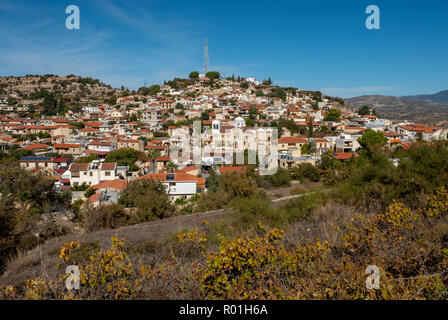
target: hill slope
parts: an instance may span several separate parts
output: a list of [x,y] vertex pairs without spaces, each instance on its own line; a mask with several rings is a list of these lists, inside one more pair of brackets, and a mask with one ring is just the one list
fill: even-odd
[[443,104],[428,100],[423,100],[391,96],[373,95],[368,95],[348,99],[346,100],[352,110],[356,110],[360,107],[366,105],[375,110],[381,117],[393,120],[406,120],[430,124],[434,124],[439,125],[448,124],[448,103]]
[[410,96],[404,96],[400,98],[411,99],[427,100],[431,101],[444,104],[448,104],[448,90],[444,90],[435,94],[426,94]]

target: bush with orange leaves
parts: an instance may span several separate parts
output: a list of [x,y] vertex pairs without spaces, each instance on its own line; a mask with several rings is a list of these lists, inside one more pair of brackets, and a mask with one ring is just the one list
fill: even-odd
[[446,187],[440,187],[436,192],[436,194],[429,199],[428,203],[428,207],[427,214],[432,217],[441,216],[446,215],[448,212],[448,191]]
[[[437,234],[432,229],[434,220],[420,211],[415,212],[401,203],[395,201],[382,213],[368,216],[357,215],[346,225],[342,227],[344,231],[339,241],[333,243],[308,240],[298,244],[289,243],[282,238],[282,230],[273,229],[261,236],[250,239],[239,238],[229,239],[222,239],[217,253],[209,253],[205,266],[201,269],[199,278],[204,295],[209,298],[218,299],[448,299],[448,256],[447,229]],[[380,270],[380,289],[370,291],[366,286],[366,267],[370,265],[377,265]],[[436,237],[445,237],[444,242],[426,238],[427,232]]]
[[[412,210],[396,200],[381,213],[366,215],[356,214],[352,219],[337,225],[339,236],[332,241],[320,241],[319,235],[300,238],[285,237],[285,231],[275,228],[265,228],[260,222],[255,234],[231,237],[218,236],[218,248],[213,248],[206,232],[194,231],[179,234],[174,238],[177,247],[161,254],[159,249],[153,250],[158,254],[151,263],[145,264],[130,256],[123,240],[112,238],[112,246],[108,250],[75,242],[66,243],[60,251],[60,270],[64,271],[66,266],[73,264],[78,266],[81,274],[81,289],[67,292],[64,281],[68,275],[61,274],[58,280],[46,280],[39,278],[28,281],[23,294],[18,294],[12,286],[0,285],[0,298],[9,299],[21,298],[34,299],[362,299],[448,299],[448,193],[445,188],[440,188],[434,196],[429,199],[426,209]],[[369,290],[366,286],[366,267],[370,265],[376,265],[380,270],[380,287],[376,290]]]
[[[157,299],[164,298],[162,290],[170,287],[168,282],[176,280],[175,286],[182,285],[177,276],[181,274],[181,267],[174,257],[166,257],[154,267],[139,262],[131,261],[125,249],[125,240],[112,237],[111,242],[111,248],[106,250],[96,246],[87,246],[77,241],[67,242],[60,250],[58,267],[61,273],[57,280],[48,280],[41,277],[27,280],[24,295],[19,295],[13,286],[1,285],[0,290],[0,298],[5,299],[123,299]],[[80,274],[80,289],[66,290],[65,281],[70,274],[62,273],[68,265],[74,265],[78,267]],[[168,294],[173,294],[172,299],[192,290],[186,284],[184,288],[174,288],[171,293],[166,292],[168,298]]]

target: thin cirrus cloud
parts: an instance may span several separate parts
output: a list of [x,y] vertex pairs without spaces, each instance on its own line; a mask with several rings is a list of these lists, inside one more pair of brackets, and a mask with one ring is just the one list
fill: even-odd
[[[81,0],[79,4],[81,16],[81,31],[66,31],[65,26],[65,12],[43,5],[37,16],[29,15],[30,6],[8,5],[0,3],[0,7],[9,13],[8,17],[0,22],[2,29],[10,29],[11,32],[1,34],[0,39],[6,46],[0,52],[0,68],[3,74],[18,75],[41,73],[68,74],[76,74],[95,77],[116,87],[123,85],[133,89],[143,85],[146,80],[149,84],[155,81],[160,82],[186,72],[201,62],[200,41],[198,27],[187,20],[181,20],[177,18],[161,17],[138,4],[104,0],[85,3]],[[28,23],[23,25],[21,17],[28,17]]]

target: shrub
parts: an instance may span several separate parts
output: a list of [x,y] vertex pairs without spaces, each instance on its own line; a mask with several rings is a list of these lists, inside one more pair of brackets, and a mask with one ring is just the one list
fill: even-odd
[[276,173],[272,175],[262,176],[262,179],[268,182],[274,186],[276,187],[285,186],[289,186],[291,181],[291,176],[288,170],[286,170],[282,168],[278,168]]
[[135,217],[130,214],[126,213],[124,209],[121,205],[117,204],[110,204],[108,205],[102,205],[98,207],[88,210],[86,217],[86,228],[88,232],[104,229],[112,229],[127,225],[136,223],[137,221],[136,217]]
[[302,163],[293,169],[292,177],[295,179],[300,180],[301,180],[305,179],[316,182],[320,180],[320,174],[317,168],[309,163]]
[[159,182],[145,179],[147,180],[140,180],[132,181],[122,193],[118,203],[128,207],[136,207],[138,216],[141,221],[149,221],[171,216],[175,213],[175,209],[166,193],[164,186]]

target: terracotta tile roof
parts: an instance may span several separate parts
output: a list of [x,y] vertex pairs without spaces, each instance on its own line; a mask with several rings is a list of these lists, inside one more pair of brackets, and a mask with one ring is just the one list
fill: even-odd
[[103,162],[101,165],[101,170],[115,170],[117,164],[115,163],[109,163]]
[[98,201],[99,201],[99,200],[102,195],[101,191],[100,193],[96,193],[90,196],[87,201],[89,202],[87,203],[94,203]]
[[182,169],[181,171],[186,173],[197,170],[199,169],[197,167],[193,165],[194,166],[189,166]]
[[344,130],[352,130],[361,131],[365,131],[365,128],[360,127],[348,126],[346,125],[344,128]]
[[52,146],[56,149],[64,149],[73,148],[77,148],[81,147],[81,144],[55,144]]
[[308,143],[308,139],[297,137],[283,137],[278,139],[278,143]]
[[69,170],[72,172],[85,171],[87,171],[89,167],[89,163],[72,163],[70,166]]
[[374,115],[362,115],[361,118],[364,118],[375,119],[378,117]]
[[36,144],[31,144],[27,146],[26,146],[19,149],[28,150],[32,150],[45,149],[49,148],[49,146],[44,144],[34,143]]
[[89,145],[96,146],[108,146],[112,145],[112,142],[111,142],[95,141],[94,142],[90,142]]
[[196,181],[197,186],[201,187],[205,186],[205,179],[190,174],[177,171],[177,172],[174,173],[174,179],[170,180],[167,180],[166,177],[169,173],[163,172],[156,173],[154,174],[150,173],[143,176],[138,179],[151,179],[155,181],[159,181],[163,182],[168,181],[172,182],[189,181]]
[[78,130],[81,132],[100,132],[100,131],[99,129],[89,128],[85,128]]
[[399,137],[400,135],[399,133],[391,132],[381,132],[387,137]]
[[114,180],[113,180],[102,182],[96,185],[91,186],[90,188],[92,188],[96,190],[99,190],[105,188],[113,188],[118,190],[122,190],[126,189],[127,183],[125,180],[120,179],[116,179]]

